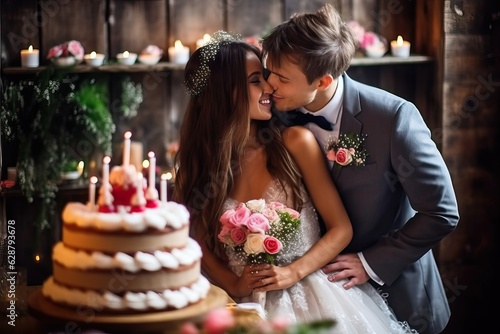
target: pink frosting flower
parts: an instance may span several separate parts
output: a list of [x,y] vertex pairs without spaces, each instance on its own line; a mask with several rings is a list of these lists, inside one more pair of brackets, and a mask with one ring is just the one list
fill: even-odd
[[243,221],[243,224],[248,227],[249,231],[255,233],[265,233],[269,230],[270,226],[269,220],[262,214],[258,213],[253,213],[255,214],[252,214],[247,218]]
[[271,236],[267,236],[264,240],[263,244],[264,246],[265,251],[270,254],[275,254],[279,252],[282,248],[283,247],[281,241],[280,241],[276,238]]

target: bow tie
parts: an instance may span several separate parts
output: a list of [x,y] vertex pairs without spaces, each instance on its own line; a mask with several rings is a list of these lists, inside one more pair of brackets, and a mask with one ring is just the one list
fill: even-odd
[[329,131],[333,130],[331,125],[324,116],[317,116],[310,113],[303,113],[299,111],[290,111],[287,116],[290,122],[294,125],[304,125],[308,123],[314,123],[323,129]]

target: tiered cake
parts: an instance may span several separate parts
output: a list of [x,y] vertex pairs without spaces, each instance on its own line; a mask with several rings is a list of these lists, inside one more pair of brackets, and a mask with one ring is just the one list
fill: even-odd
[[109,175],[104,174],[97,204],[67,203],[62,215],[63,223],[62,242],[57,243],[53,250],[53,275],[43,283],[42,294],[47,298],[58,304],[76,307],[89,307],[99,311],[128,312],[181,309],[204,299],[207,295],[210,288],[209,282],[200,273],[201,248],[189,235],[189,213],[185,207],[174,202],[159,201],[157,193],[153,187],[146,188],[141,174],[136,173],[134,165],[114,166]]

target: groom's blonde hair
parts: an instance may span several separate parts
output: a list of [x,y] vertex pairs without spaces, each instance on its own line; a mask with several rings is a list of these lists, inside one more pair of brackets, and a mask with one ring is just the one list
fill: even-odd
[[264,57],[279,67],[282,58],[284,57],[299,65],[310,83],[314,80],[326,74],[331,74],[335,79],[349,68],[356,46],[356,41],[354,33],[342,19],[336,9],[329,4],[325,4],[316,13],[308,13],[294,14],[290,19],[275,27],[270,34],[263,38],[262,45]]

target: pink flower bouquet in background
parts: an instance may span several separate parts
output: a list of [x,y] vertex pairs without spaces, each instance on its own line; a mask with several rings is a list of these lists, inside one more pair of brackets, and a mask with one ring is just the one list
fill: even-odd
[[256,199],[241,204],[235,209],[228,210],[221,216],[219,220],[222,226],[218,237],[219,241],[223,243],[224,247],[231,249],[240,255],[246,257],[246,264],[270,263],[275,265],[276,259],[276,255],[286,246],[294,241],[300,224],[299,213],[279,202],[272,202],[268,203],[263,199]]
[[46,58],[61,66],[70,66],[79,63],[83,60],[84,50],[80,42],[75,40],[71,40],[52,47],[49,51]]
[[360,25],[357,21],[350,21],[346,24],[351,28],[355,35],[358,43],[358,47],[365,55],[369,57],[376,58],[381,57],[387,52],[388,48],[387,40],[382,36],[371,31],[366,31],[364,27]]

